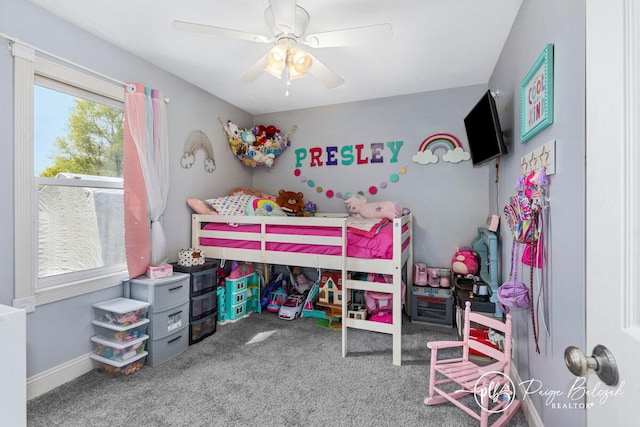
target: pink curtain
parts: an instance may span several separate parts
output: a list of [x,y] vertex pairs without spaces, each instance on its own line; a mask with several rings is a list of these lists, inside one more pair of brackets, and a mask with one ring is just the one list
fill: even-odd
[[169,185],[168,146],[166,108],[161,91],[149,89],[141,84],[128,84],[125,95],[124,182],[125,222],[125,240],[126,256],[129,274],[131,278],[144,274],[148,265],[158,265],[168,261],[166,239],[162,225],[161,218],[166,206]]

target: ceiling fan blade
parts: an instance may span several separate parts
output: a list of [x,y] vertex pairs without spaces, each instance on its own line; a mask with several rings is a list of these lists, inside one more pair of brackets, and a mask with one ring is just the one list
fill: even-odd
[[172,24],[174,29],[180,31],[204,34],[233,39],[241,40],[264,43],[267,43],[273,40],[264,36],[241,31],[233,30],[225,28],[189,22],[174,20]]
[[377,45],[390,41],[393,35],[393,31],[390,24],[386,23],[384,24],[379,24],[325,32],[307,35],[301,42],[311,47],[319,48],[332,47],[361,46],[366,45]]
[[242,75],[238,79],[238,81],[249,83],[255,81],[263,72],[265,68],[267,62],[267,58],[268,54],[266,54],[255,63]]
[[296,21],[296,0],[270,0],[275,26],[282,32],[287,34],[291,34],[295,33]]
[[308,72],[310,74],[317,79],[322,82],[324,86],[330,89],[336,88],[344,83],[344,80],[332,71],[326,66],[318,60],[313,56],[309,54],[312,59],[312,64]]

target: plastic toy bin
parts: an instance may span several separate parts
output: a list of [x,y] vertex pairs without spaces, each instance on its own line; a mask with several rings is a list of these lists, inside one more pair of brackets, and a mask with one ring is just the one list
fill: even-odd
[[217,313],[214,313],[209,316],[193,322],[190,325],[190,334],[189,343],[192,344],[196,343],[211,335],[216,332],[217,318]]
[[95,336],[112,344],[125,344],[145,336],[149,325],[150,319],[146,318],[139,322],[131,325],[125,326],[114,325],[94,320],[91,322],[94,324]]
[[204,265],[185,267],[187,266],[181,266],[176,263],[173,264],[173,268],[174,272],[188,273],[191,275],[190,282],[190,294],[192,297],[213,291],[217,285],[217,277],[218,261],[207,261]]
[[217,292],[211,292],[199,296],[191,298],[191,307],[190,314],[192,320],[196,320],[208,315],[216,311],[217,309]]
[[130,375],[142,369],[148,353],[145,351],[140,354],[126,361],[116,361],[105,358],[96,354],[91,354],[91,358],[95,361],[98,370],[103,371],[112,377],[115,377],[123,375]]
[[146,302],[123,298],[116,298],[103,302],[97,303],[93,305],[96,314],[95,319],[101,322],[114,325],[126,326],[138,323],[143,319],[147,317],[148,308],[150,304]]
[[110,341],[102,339],[98,337],[92,337],[91,340],[94,344],[95,350],[95,354],[104,358],[107,359],[118,362],[127,362],[145,352],[146,343],[149,337],[146,335],[145,335],[131,342],[120,344],[116,344]]

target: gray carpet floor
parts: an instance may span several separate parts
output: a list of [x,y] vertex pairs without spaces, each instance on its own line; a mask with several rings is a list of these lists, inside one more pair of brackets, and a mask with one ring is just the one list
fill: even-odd
[[[265,312],[218,326],[215,334],[190,347],[183,353],[157,366],[147,366],[132,375],[112,378],[97,369],[27,402],[28,426],[111,426],[412,426],[456,426],[479,425],[470,416],[449,403],[426,407],[422,401],[428,392],[429,354],[426,343],[431,340],[455,339],[454,329],[404,321],[402,344],[402,366],[392,365],[392,344],[390,335],[350,329],[348,335],[347,357],[341,357],[341,332],[318,326],[314,318],[302,318],[291,321],[279,320],[276,314]],[[508,425],[527,426],[521,408]],[[272,333],[267,339],[256,343],[247,343],[260,332]]]

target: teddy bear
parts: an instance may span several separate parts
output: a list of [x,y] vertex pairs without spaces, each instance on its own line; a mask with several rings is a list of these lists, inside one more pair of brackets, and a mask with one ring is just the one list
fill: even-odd
[[302,192],[297,192],[280,189],[278,194],[276,197],[276,202],[281,208],[289,216],[303,216],[303,210],[305,205],[303,199],[304,196]]
[[345,201],[349,215],[364,218],[387,218],[392,220],[403,215],[403,208],[397,203],[391,201],[369,202],[363,197],[351,195]]

